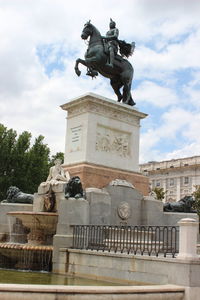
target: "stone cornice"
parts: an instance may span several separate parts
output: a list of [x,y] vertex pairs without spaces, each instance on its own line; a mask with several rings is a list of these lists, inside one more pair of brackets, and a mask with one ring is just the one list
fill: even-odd
[[62,109],[68,111],[68,118],[70,118],[83,113],[90,112],[101,115],[109,117],[113,119],[122,120],[127,123],[134,124],[139,126],[140,119],[146,118],[147,114],[140,112],[132,107],[101,96],[91,93],[89,93],[73,99],[69,102],[60,106]]
[[147,170],[147,171],[149,175],[158,174],[162,174],[180,171],[192,169],[198,169],[200,168],[200,164],[198,164],[194,165],[196,164],[193,165],[181,166],[170,168],[171,167],[167,168],[163,168],[152,170]]

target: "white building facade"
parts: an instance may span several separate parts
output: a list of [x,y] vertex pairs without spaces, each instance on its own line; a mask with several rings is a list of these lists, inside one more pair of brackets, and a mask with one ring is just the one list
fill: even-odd
[[200,185],[200,156],[193,156],[193,157],[174,159],[171,160],[158,162],[154,161],[143,164],[140,165],[140,172],[144,175],[148,176],[150,181],[151,189],[158,187],[163,188],[166,192],[164,202],[174,202],[179,200],[185,196],[190,195],[194,192],[196,185]]

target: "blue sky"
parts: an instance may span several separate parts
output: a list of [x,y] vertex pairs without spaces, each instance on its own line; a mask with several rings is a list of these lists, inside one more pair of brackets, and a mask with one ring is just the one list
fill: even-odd
[[135,71],[132,87],[132,94],[139,110],[149,115],[141,124],[140,162],[157,161],[196,155],[200,155],[200,60],[199,56],[200,48],[200,0],[126,0],[122,1],[114,0],[103,0],[99,1],[87,0],[83,1],[49,0],[0,0],[0,99],[0,122],[9,128],[14,128],[19,133],[25,130],[31,131],[33,138],[41,134],[45,136],[45,141],[49,146],[52,153],[64,151],[65,137],[65,112],[58,107],[73,98],[89,92],[93,92],[112,99],[116,99],[108,80],[100,76],[94,81],[85,75],[85,68],[81,67],[82,75],[79,79],[74,72],[75,61],[78,57],[83,58],[87,47],[84,41],[80,37],[84,24],[90,19],[104,36],[108,28],[110,17],[116,21],[120,34],[120,39],[136,43],[135,53],[130,59]]

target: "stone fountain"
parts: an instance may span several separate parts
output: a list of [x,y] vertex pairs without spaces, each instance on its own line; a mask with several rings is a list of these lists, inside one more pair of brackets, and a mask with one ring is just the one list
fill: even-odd
[[[55,162],[55,166],[51,168],[46,182],[41,183],[38,189],[38,193],[35,194],[33,198],[32,211],[24,211],[20,210],[7,212],[10,226],[10,232],[9,241],[1,244],[0,243],[1,266],[3,266],[2,261],[4,261],[7,267],[19,268],[37,270],[51,270],[52,256],[53,246],[52,248],[53,240],[53,236],[55,235],[57,226],[58,218],[57,210],[58,194],[63,194],[65,184],[69,178],[66,176],[70,176],[64,172],[61,167],[61,161],[59,160]],[[4,201],[4,205],[6,205],[6,201]],[[16,203],[17,199],[15,199]]]
[[[22,222],[22,225],[29,229],[29,233],[27,235],[27,244],[36,246],[41,245],[52,245],[52,240],[53,236],[56,232],[56,228],[58,216],[57,213],[43,212],[35,212],[13,211],[15,212],[10,212],[6,215],[11,216],[12,216],[18,219]],[[11,236],[12,238],[12,233]]]
[[19,269],[25,269],[38,270],[51,271],[52,259],[53,246],[52,248],[53,237],[56,232],[56,229],[58,217],[57,213],[53,212],[42,212],[20,211],[15,211],[7,213],[8,217],[13,219],[13,224],[10,236],[10,242],[0,244],[0,253],[5,263],[3,267]]

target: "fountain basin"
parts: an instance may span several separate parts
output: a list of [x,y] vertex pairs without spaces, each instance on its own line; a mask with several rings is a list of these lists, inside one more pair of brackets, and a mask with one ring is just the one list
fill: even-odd
[[52,267],[52,257],[53,247],[51,246],[46,246],[42,245],[38,246],[34,246],[27,244],[4,243],[0,243],[0,266],[1,268],[12,269],[30,270],[47,271],[51,271]]
[[40,212],[18,211],[14,211],[12,212],[8,212],[7,215],[10,216],[14,217],[18,219],[22,222],[23,226],[29,229],[30,232],[27,235],[28,244],[35,245],[47,245],[52,244],[52,240],[53,236],[56,232],[56,228],[58,219],[58,214],[56,213]]

